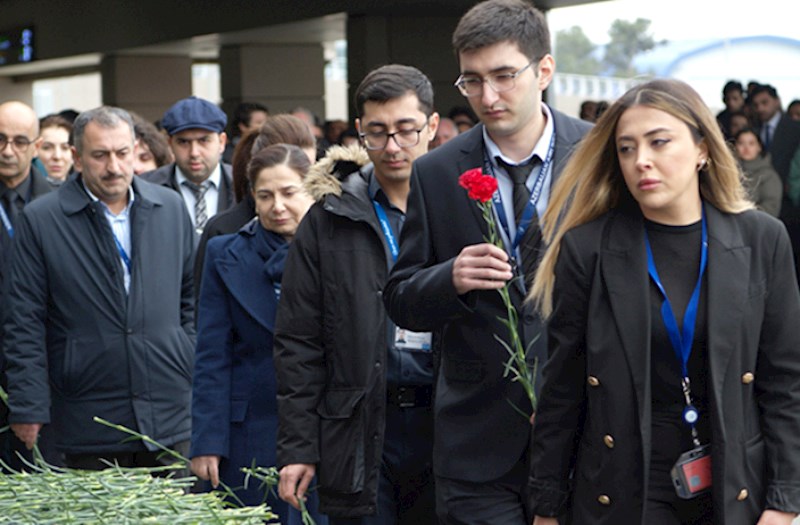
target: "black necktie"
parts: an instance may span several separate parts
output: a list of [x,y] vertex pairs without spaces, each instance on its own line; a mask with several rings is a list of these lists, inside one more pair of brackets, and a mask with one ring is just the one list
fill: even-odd
[[17,192],[13,189],[7,189],[3,197],[3,204],[12,225],[14,225],[19,212],[24,205],[24,203]]
[[[506,171],[512,180],[515,221],[518,226],[526,207],[530,201],[531,193],[526,184],[528,178],[538,157],[534,157],[530,163],[523,165],[510,165],[498,157],[497,161]],[[538,260],[537,251],[540,235],[538,216],[535,209],[528,226],[525,230],[519,245],[522,269],[525,277],[526,286],[531,284]]]
[[518,165],[512,165],[507,163],[498,157],[498,163],[504,168],[511,178],[513,186],[513,200],[515,220],[518,224],[521,218],[525,208],[529,201],[531,194],[527,187],[526,183],[532,169],[532,164]]

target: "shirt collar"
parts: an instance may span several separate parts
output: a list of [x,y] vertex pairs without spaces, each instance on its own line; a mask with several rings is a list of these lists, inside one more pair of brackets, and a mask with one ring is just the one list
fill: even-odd
[[[108,206],[92,193],[90,189],[86,186],[85,181],[81,178],[81,183],[85,191],[93,202],[100,202],[104,207],[109,214],[110,212]],[[134,192],[131,183],[128,190],[128,202],[125,209],[118,215],[127,214],[131,207],[135,199],[135,192]]]
[[[212,188],[219,189],[221,182],[221,173],[220,162],[218,162],[216,166],[209,176],[207,180]],[[183,186],[183,182],[191,182],[182,172],[177,164],[175,166],[176,180],[179,186]]]
[[402,213],[400,209],[395,207],[388,199],[374,173],[374,170],[368,170],[368,193],[371,200],[379,202],[382,206],[397,210],[397,211]]
[[781,111],[777,111],[773,117],[765,123],[769,126],[771,132],[775,133],[774,132],[782,116],[782,112]]
[[545,117],[545,126],[541,136],[535,145],[530,154],[520,161],[513,161],[504,155],[498,146],[490,137],[485,126],[483,128],[483,140],[491,163],[497,168],[497,162],[496,158],[499,157],[508,164],[513,165],[523,165],[529,162],[536,155],[542,162],[546,158],[553,134],[555,132],[552,114],[547,104],[541,103],[542,113]]

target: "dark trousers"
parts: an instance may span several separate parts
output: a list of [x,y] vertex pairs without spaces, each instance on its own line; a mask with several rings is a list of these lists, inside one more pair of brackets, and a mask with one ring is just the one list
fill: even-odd
[[651,499],[646,502],[646,508],[644,522],[650,525],[714,525],[711,493],[707,493],[690,500],[682,500],[676,496],[668,501]]
[[423,525],[436,524],[434,487],[432,469],[432,413],[430,407],[401,408],[389,405],[387,409],[384,447],[379,477],[377,511],[375,515],[356,518],[329,518],[330,525]]
[[[144,450],[138,451],[111,453],[65,454],[65,462],[67,467],[75,469],[90,470],[103,470],[114,464],[127,468],[141,467],[146,468],[153,468],[170,465],[180,461],[162,450],[152,451]],[[190,442],[186,440],[177,443],[168,447],[185,457],[189,456]],[[177,477],[188,477],[190,474],[188,466],[180,470],[168,471]]]
[[440,524],[445,525],[530,525],[533,518],[527,506],[527,461],[521,459],[510,471],[498,479],[484,482],[473,482],[436,476],[436,509]]

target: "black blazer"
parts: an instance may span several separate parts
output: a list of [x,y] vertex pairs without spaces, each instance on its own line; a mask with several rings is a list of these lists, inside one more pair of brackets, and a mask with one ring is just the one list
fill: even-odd
[[[531,458],[531,494],[534,513],[555,516],[566,502],[574,524],[641,524],[651,448],[650,329],[649,283],[642,216],[637,208],[628,212],[614,211],[568,232],[562,242],[556,273],[553,314],[548,321],[549,360],[544,369],[544,382],[536,417]],[[758,210],[729,215],[705,204],[708,228],[707,309],[708,394],[712,435],[713,495],[715,522],[730,525],[752,525],[764,509],[800,510],[800,330],[800,300],[788,236],[781,222]]]
[[[384,291],[384,299],[390,316],[398,325],[412,330],[434,332],[434,350],[441,355],[441,363],[437,379],[435,405],[434,471],[440,476],[476,482],[498,479],[526,456],[531,425],[513,406],[529,412],[530,404],[522,388],[503,375],[507,352],[495,339],[495,334],[507,337],[507,330],[497,319],[507,314],[497,291],[475,291],[459,298],[452,284],[452,266],[456,257],[465,246],[483,243],[487,228],[477,205],[458,184],[458,178],[463,172],[483,165],[483,138],[480,125],[420,158],[414,164],[406,219],[401,238],[401,252]],[[551,109],[554,117],[556,140],[553,169],[553,181],[557,177],[575,146],[590,126]],[[544,363],[546,352],[540,319],[529,307],[523,307],[524,293],[520,285],[511,288],[514,302],[520,314],[520,328],[526,344],[534,343],[530,354]]]

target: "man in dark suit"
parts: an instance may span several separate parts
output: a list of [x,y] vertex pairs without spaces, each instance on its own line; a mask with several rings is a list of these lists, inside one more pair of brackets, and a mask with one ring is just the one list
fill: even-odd
[[175,162],[141,175],[145,180],[173,189],[181,194],[198,235],[201,235],[209,218],[234,205],[234,193],[231,166],[221,161],[227,138],[224,130],[228,119],[223,111],[209,101],[195,97],[190,97],[179,101],[167,110],[161,122],[169,137],[169,143],[175,158]]
[[[776,89],[770,84],[756,86],[750,96],[761,124],[759,131],[765,151],[770,154],[773,166],[784,184],[784,196],[781,208],[780,217],[786,226],[790,236],[796,261],[800,258],[800,208],[795,205],[788,196],[792,193],[788,190],[790,168],[793,157],[800,148],[800,122],[794,120],[787,114],[782,111],[782,105]],[[800,265],[797,272],[800,277]]]
[[7,361],[11,431],[31,449],[43,425],[52,422],[58,449],[64,453],[67,467],[95,469],[107,467],[102,458],[126,466],[152,467],[162,463],[161,452],[150,444],[129,440],[119,431],[92,422],[93,415],[132,428],[186,455],[190,433],[190,402],[194,339],[192,273],[194,233],[184,205],[175,193],[132,176],[135,151],[133,123],[129,115],[119,108],[100,107],[80,114],[75,122],[73,155],[80,175],[27,206],[17,218],[8,279],[3,348]]
[[[542,364],[547,354],[541,322],[530,306],[522,303],[535,267],[541,238],[537,216],[544,213],[550,188],[572,150],[590,125],[564,115],[542,104],[542,95],[555,73],[548,29],[543,14],[522,0],[490,0],[475,6],[461,18],[453,37],[462,75],[455,82],[483,123],[415,161],[400,254],[383,294],[390,317],[400,326],[416,331],[434,331],[434,347],[441,355],[434,408],[434,468],[439,519],[448,524],[470,523],[515,524],[531,523],[524,496],[531,424],[518,410],[530,412],[530,403],[522,387],[503,374],[508,353],[496,337],[507,339],[508,331],[498,319],[508,316],[497,290],[516,275],[510,262],[516,259],[519,278],[511,284],[511,296],[520,318],[519,329],[531,358]],[[458,184],[459,175],[477,167],[498,178],[500,201],[494,211],[509,227],[500,229],[507,251],[483,241],[488,232],[478,206]],[[525,216],[533,217],[524,229]]]
[[[11,101],[0,105],[0,208],[0,218],[2,222],[0,233],[0,313],[7,312],[3,282],[8,268],[9,256],[17,216],[28,203],[53,190],[54,186],[33,166],[32,161],[40,144],[38,119],[33,109],[21,102]],[[0,458],[14,470],[19,470],[24,467],[16,452],[27,455],[27,460],[32,459],[21,442],[8,432],[0,433]],[[49,427],[43,432],[40,449],[45,459],[53,465],[62,463],[51,443],[51,433]],[[0,402],[0,428],[7,424],[8,411],[4,403]],[[0,350],[0,382],[3,388],[7,387],[4,371],[4,357]],[[3,339],[2,324],[0,320],[0,347]]]

